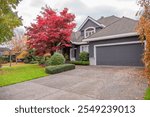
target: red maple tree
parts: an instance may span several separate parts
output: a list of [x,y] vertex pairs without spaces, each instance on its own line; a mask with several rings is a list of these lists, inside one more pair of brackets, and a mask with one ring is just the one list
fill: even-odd
[[76,25],[74,22],[75,16],[74,14],[68,13],[68,9],[66,8],[61,12],[59,12],[59,13],[46,6],[41,13],[41,15],[36,17],[36,23],[32,23],[30,27],[27,27],[27,31],[26,35],[28,36],[28,40],[27,43],[29,47],[29,49],[35,49],[36,54],[40,56],[41,56],[47,53],[52,53],[65,47],[70,46],[70,40],[72,32]]

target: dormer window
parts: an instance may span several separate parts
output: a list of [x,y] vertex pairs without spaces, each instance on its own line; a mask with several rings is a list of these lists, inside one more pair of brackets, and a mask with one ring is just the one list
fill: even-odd
[[84,32],[84,37],[86,38],[90,36],[96,32],[96,31],[95,27],[89,27],[85,29]]

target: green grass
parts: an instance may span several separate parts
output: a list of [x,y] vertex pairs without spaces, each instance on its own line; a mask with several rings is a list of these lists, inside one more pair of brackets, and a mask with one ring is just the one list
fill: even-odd
[[47,75],[44,70],[45,69],[39,66],[34,64],[35,65],[31,64],[33,65],[29,64],[24,64],[22,65],[10,67],[5,67],[0,69],[0,87],[3,86],[14,84],[30,80],[38,78],[45,76],[47,76]]
[[146,100],[150,100],[150,88],[147,88],[146,91],[144,98]]

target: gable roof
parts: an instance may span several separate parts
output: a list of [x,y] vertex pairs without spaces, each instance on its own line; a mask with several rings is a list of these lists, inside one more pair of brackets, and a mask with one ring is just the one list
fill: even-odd
[[82,41],[81,32],[79,31],[75,32],[73,32],[71,36],[71,41],[74,42],[81,42]]
[[73,32],[71,36],[71,43],[78,45],[82,44],[86,44],[87,43],[82,41],[84,37],[81,36],[81,32],[79,31],[75,32]]
[[112,16],[106,17],[102,17],[96,21],[98,22],[105,25],[106,26],[107,26],[119,20],[120,18],[113,15]]
[[95,39],[97,40],[110,39],[110,37],[114,37],[112,36],[116,37],[116,35],[124,36],[130,34],[133,36],[133,35],[137,35],[136,30],[135,32],[136,28],[138,22],[135,20],[128,18],[124,17],[122,18],[121,18],[115,22],[109,25],[103,29],[89,37],[89,38],[82,40],[85,41],[94,41]]
[[89,15],[86,19],[81,25],[78,30],[81,30],[84,25],[85,25],[88,20],[90,20],[96,24],[101,27],[105,27],[106,26],[100,23],[91,17]]

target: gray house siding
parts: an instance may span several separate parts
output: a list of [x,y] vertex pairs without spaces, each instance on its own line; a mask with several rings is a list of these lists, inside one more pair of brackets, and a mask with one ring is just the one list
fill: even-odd
[[135,41],[139,41],[138,37],[136,36],[132,37],[121,38],[115,39],[105,40],[97,41],[89,42],[89,54],[90,52],[89,57],[94,57],[94,45],[105,44],[113,43],[124,42]]
[[81,36],[84,36],[84,30],[81,31]]
[[[75,53],[74,52],[76,51],[71,51],[73,52],[69,54],[71,54],[71,57],[75,58]],[[72,48],[70,49],[74,50],[75,49],[75,45],[73,44],[72,43]]]
[[76,58],[75,59],[75,60],[79,60],[80,48],[80,47],[81,46],[77,45],[72,44],[72,48],[74,51],[73,52],[75,53],[72,53],[72,57]]
[[76,46],[76,60],[79,60],[80,48],[80,46]]

